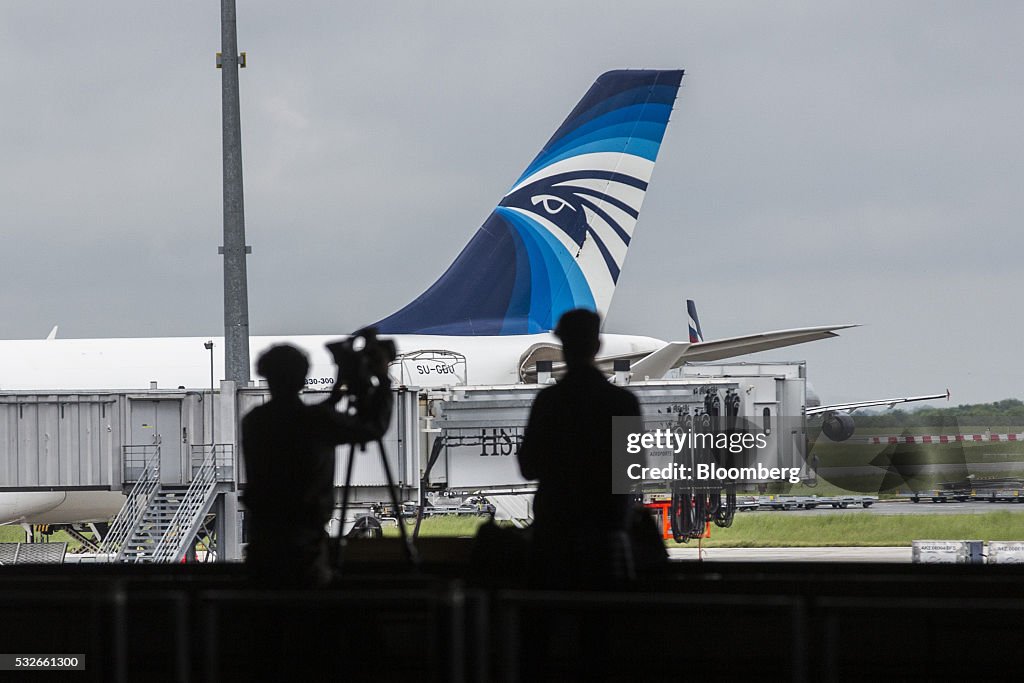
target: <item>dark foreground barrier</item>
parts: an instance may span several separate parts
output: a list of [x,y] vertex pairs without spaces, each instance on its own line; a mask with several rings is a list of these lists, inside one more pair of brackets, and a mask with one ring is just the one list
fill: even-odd
[[560,680],[655,680],[699,672],[718,680],[733,680],[753,672],[765,680],[807,680],[806,614],[800,601],[789,597],[738,595],[691,595],[610,593],[563,594],[540,592],[505,592],[495,595],[493,605],[496,627],[493,677],[497,680],[517,681],[549,679]]
[[413,574],[399,564],[353,563],[340,587],[322,591],[260,590],[247,584],[240,566],[80,566],[0,567],[0,653],[85,654],[86,671],[32,675],[34,680],[114,681],[331,680],[413,681],[656,680],[691,678],[820,681],[867,680],[1016,680],[1024,668],[1024,572],[1014,567],[833,564],[676,564],[667,576],[607,592],[546,592],[507,588],[475,588],[454,577],[466,568],[457,564]]

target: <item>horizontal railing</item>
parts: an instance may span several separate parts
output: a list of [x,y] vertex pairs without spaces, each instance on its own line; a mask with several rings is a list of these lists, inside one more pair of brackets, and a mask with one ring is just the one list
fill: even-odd
[[230,482],[235,480],[234,444],[200,444],[191,446],[191,456],[190,461],[192,478],[195,478],[200,469],[206,465],[210,456],[212,456],[217,482]]

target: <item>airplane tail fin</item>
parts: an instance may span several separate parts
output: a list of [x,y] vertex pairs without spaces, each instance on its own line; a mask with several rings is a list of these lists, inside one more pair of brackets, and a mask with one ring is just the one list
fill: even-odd
[[621,70],[601,75],[443,275],[413,302],[375,324],[382,333],[473,335],[529,334],[552,330],[562,313],[579,306],[606,314],[624,261],[683,74],[681,70]]
[[696,343],[703,342],[704,340],[694,300],[688,298],[686,302],[688,315],[689,331],[689,340],[691,344]]

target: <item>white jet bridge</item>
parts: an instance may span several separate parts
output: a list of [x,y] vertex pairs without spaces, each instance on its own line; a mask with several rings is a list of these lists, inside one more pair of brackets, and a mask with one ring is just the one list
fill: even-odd
[[[240,418],[270,398],[266,387],[237,388],[225,380],[217,390],[156,389],[112,392],[0,392],[0,495],[56,496],[66,505],[89,508],[88,500],[117,500],[121,508],[105,535],[97,558],[125,562],[176,562],[195,550],[198,538],[222,560],[240,560],[244,533],[244,512],[238,498],[245,485],[244,454],[240,446]],[[426,504],[427,496],[514,495],[532,492],[533,484],[520,477],[515,457],[534,397],[545,385],[521,384],[508,386],[394,387],[395,407],[390,428],[382,441],[400,501]],[[745,429],[766,434],[767,446],[756,455],[768,466],[804,468],[806,439],[802,418],[804,379],[803,364],[703,366],[691,376],[629,384],[641,404],[646,429],[679,427],[705,415],[746,416]],[[335,515],[330,532],[348,531],[356,522],[403,515],[391,506],[386,471],[375,443],[356,450],[346,520]],[[340,503],[350,448],[339,447],[335,470],[336,502]],[[680,456],[693,463],[718,457],[713,453],[690,450]],[[328,392],[308,391],[301,396],[310,403],[324,400]],[[527,515],[529,505],[508,506]]]

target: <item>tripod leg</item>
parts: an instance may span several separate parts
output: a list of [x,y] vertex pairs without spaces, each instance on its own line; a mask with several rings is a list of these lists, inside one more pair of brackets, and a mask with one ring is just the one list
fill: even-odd
[[395,483],[382,441],[378,439],[377,443],[379,450],[383,468],[385,473],[392,504],[394,510],[398,521],[398,526],[404,549],[407,558],[411,565],[415,566],[418,565],[418,558],[415,548],[407,534],[405,525],[402,519],[401,506],[398,496],[398,492]]
[[351,482],[353,476],[355,453],[355,446],[354,444],[349,447],[349,457],[346,469],[343,492],[338,535],[335,540],[335,566],[340,569],[343,559],[344,537],[344,529],[345,519],[349,503]]
[[442,451],[444,444],[444,437],[438,436],[433,443],[429,459],[420,481],[420,489],[419,504],[417,508],[416,521],[411,541],[415,544],[418,539],[426,501],[426,492],[430,474]]

